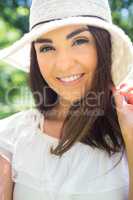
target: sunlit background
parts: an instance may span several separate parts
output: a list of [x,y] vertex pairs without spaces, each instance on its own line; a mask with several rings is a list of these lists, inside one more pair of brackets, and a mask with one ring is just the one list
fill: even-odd
[[[8,116],[14,113],[34,106],[34,102],[30,91],[28,87],[27,80],[27,74],[0,61],[0,118]],[[20,38],[21,38],[24,33],[28,32],[28,25],[29,7],[32,1],[28,0],[0,0],[0,48],[6,47],[10,45]],[[123,28],[125,32],[129,35],[132,41],[133,41],[133,0],[109,0],[112,11],[113,22]],[[133,80],[133,75],[131,75],[130,80]]]

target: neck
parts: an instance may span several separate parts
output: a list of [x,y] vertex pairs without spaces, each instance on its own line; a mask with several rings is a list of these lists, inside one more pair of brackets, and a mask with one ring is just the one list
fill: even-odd
[[46,118],[50,120],[58,121],[59,122],[63,122],[65,119],[67,115],[68,111],[70,107],[70,102],[67,101],[63,99],[60,99],[59,103],[53,108],[51,109],[53,110],[48,111],[46,115],[47,116]]

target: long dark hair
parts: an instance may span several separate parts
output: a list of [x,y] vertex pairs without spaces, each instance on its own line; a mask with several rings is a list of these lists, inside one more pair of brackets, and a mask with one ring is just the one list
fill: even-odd
[[[96,45],[98,58],[98,65],[95,72],[91,87],[86,95],[82,98],[74,103],[70,108],[61,130],[61,134],[58,146],[54,150],[51,146],[51,153],[57,155],[61,156],[65,152],[77,141],[89,145],[93,148],[98,148],[103,150],[107,152],[109,156],[117,152],[122,152],[122,156],[125,148],[124,142],[119,124],[115,107],[115,102],[113,98],[112,92],[109,85],[114,85],[111,74],[112,59],[111,58],[112,53],[111,37],[108,31],[104,30],[104,29],[91,26],[88,26],[89,30],[95,38]],[[30,69],[29,84],[35,100],[36,107],[39,111],[45,115],[50,109],[54,107],[56,101],[57,103],[58,95],[50,87],[45,94],[45,96],[43,96],[43,88],[48,85],[42,76],[40,72],[37,60],[36,52],[34,47],[34,43],[32,43],[31,50],[31,60]],[[100,100],[100,106],[92,99],[91,106],[93,102],[95,106],[93,107],[88,106],[89,96],[90,95],[89,91],[92,91],[96,94],[103,93]],[[43,102],[39,103],[40,100],[38,96],[33,94],[40,93],[43,97]],[[47,103],[52,106],[47,107]],[[74,114],[76,111],[77,115]]]

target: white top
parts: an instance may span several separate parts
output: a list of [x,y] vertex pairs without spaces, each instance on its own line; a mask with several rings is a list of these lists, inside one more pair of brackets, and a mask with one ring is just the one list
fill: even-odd
[[60,158],[58,156],[50,154],[49,149],[52,144],[56,146],[59,140],[40,131],[39,126],[43,116],[35,109],[29,109],[29,110],[16,113],[11,116],[4,119],[0,120],[0,154],[10,161],[12,166],[12,178],[15,183],[14,194],[13,200],[108,200],[128,200],[128,192],[129,180],[128,167],[126,154],[125,152],[121,162],[113,170],[112,168],[118,161],[122,153],[117,153],[110,158],[106,152],[97,148],[93,148],[88,145],[77,142]]

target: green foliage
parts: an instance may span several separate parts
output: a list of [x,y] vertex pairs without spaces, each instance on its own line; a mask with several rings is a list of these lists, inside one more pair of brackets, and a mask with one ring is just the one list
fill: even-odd
[[133,42],[133,1],[131,0],[109,0],[111,6],[112,12],[113,22],[117,25],[121,27],[121,28],[125,31],[126,35],[127,33]]
[[[7,66],[7,64],[0,62],[0,118],[2,118],[22,109],[32,105],[33,101],[30,90],[29,89],[27,83],[27,74],[10,66]],[[29,25],[28,20],[29,12],[28,1],[23,1],[20,5],[20,1],[10,0],[1,0],[0,3],[0,48],[4,48],[12,44],[17,40],[26,32],[28,32],[28,27]],[[26,102],[25,103],[25,99],[28,95],[28,99]],[[28,101],[31,98],[30,102]]]
[[[9,113],[16,112],[17,110],[19,111],[28,107],[28,108],[33,106],[34,105],[32,95],[27,84],[28,78],[27,74],[21,71],[16,69],[9,66],[7,66],[3,63],[1,63],[0,70],[0,113],[8,114]],[[0,116],[1,118],[1,114]]]

